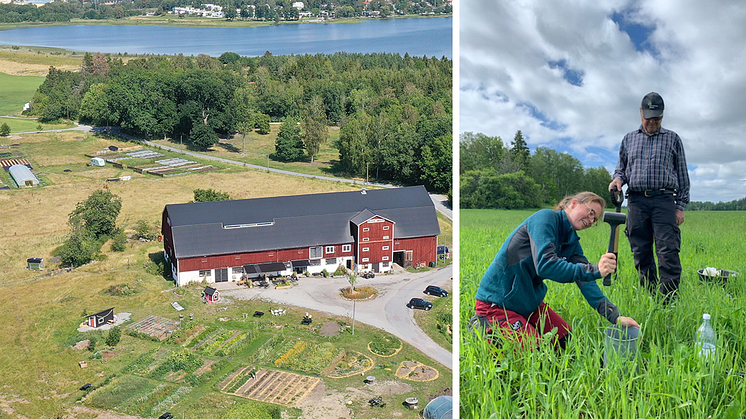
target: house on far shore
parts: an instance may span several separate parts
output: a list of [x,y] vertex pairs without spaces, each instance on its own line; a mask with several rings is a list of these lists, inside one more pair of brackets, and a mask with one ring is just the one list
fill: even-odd
[[424,186],[407,187],[236,200],[165,205],[162,217],[162,232],[165,258],[170,262],[177,287],[192,282],[215,283],[277,275],[332,272],[341,267],[353,272],[389,272],[394,263],[406,268],[410,267],[435,266],[437,258],[437,239],[440,229],[434,204]]
[[108,324],[112,324],[116,322],[116,319],[114,313],[114,307],[91,315],[87,316],[86,324],[91,327],[96,328]]

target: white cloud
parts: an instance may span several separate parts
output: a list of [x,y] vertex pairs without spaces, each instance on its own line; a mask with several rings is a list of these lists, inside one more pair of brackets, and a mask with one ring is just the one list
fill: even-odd
[[[509,142],[517,130],[521,129],[530,147],[545,146],[569,151],[589,166],[614,167],[619,144],[624,134],[638,127],[640,123],[638,109],[641,98],[650,91],[659,91],[666,103],[664,126],[677,132],[682,137],[691,171],[693,200],[734,200],[746,196],[743,179],[746,175],[746,142],[741,138],[746,130],[746,120],[741,104],[746,94],[746,55],[746,5],[736,0],[719,2],[717,7],[693,0],[645,2],[615,1],[611,2],[522,0],[493,2],[463,2],[459,10],[460,131],[480,132]],[[636,23],[650,29],[645,47],[638,45],[611,19],[614,14],[624,16],[626,23]],[[564,78],[566,68],[583,76],[578,87]]]

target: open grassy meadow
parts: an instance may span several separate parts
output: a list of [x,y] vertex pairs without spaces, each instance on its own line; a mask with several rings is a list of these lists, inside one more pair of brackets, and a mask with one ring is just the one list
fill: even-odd
[[[620,240],[619,273],[611,287],[602,287],[603,292],[618,306],[622,315],[633,316],[641,325],[641,340],[633,366],[626,368],[615,364],[603,369],[603,332],[608,324],[585,300],[574,285],[550,282],[546,302],[573,327],[572,337],[565,352],[555,352],[546,342],[533,352],[516,351],[507,344],[500,348],[491,345],[482,337],[462,330],[460,350],[460,410],[462,418],[742,418],[746,413],[746,329],[742,326],[746,315],[746,262],[743,257],[741,232],[746,228],[746,212],[688,212],[682,228],[682,282],[678,302],[665,308],[644,289],[640,289],[629,246],[623,234]],[[531,211],[462,210],[460,225],[460,322],[464,326],[473,314],[474,298],[481,276],[507,236]],[[710,313],[720,344],[715,360],[706,365],[695,350],[694,336],[704,312]],[[594,263],[607,249],[609,237],[609,224],[602,224],[579,233],[586,256]],[[697,270],[709,266],[737,271],[742,274],[724,284],[699,281]]]

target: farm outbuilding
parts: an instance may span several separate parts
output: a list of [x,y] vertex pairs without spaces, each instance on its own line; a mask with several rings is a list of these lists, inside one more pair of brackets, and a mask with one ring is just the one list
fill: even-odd
[[453,402],[451,396],[439,396],[428,403],[423,412],[423,419],[451,419],[452,417]]
[[389,272],[394,263],[406,268],[427,266],[437,260],[437,239],[440,229],[434,204],[424,186],[411,187],[206,202],[167,205],[163,211],[162,230],[165,257],[172,265],[172,275],[178,286],[197,281],[216,283],[264,276],[334,272],[341,267],[354,272]]
[[207,303],[216,302],[220,300],[220,295],[218,290],[214,288],[207,286],[203,291],[203,301]]
[[41,258],[28,258],[27,261],[27,268],[30,270],[41,270],[43,267],[43,259]]
[[11,176],[19,188],[24,187],[29,187],[38,186],[39,182],[37,178],[26,165],[18,164],[9,167],[9,172]]
[[86,322],[88,326],[95,328],[111,323],[115,322],[114,308],[112,308],[105,310],[89,316],[88,317]]

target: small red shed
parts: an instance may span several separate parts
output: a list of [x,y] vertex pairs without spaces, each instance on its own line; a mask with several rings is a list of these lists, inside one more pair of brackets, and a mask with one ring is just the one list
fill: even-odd
[[207,303],[216,302],[220,300],[220,295],[218,290],[214,288],[207,286],[203,292],[203,301]]

